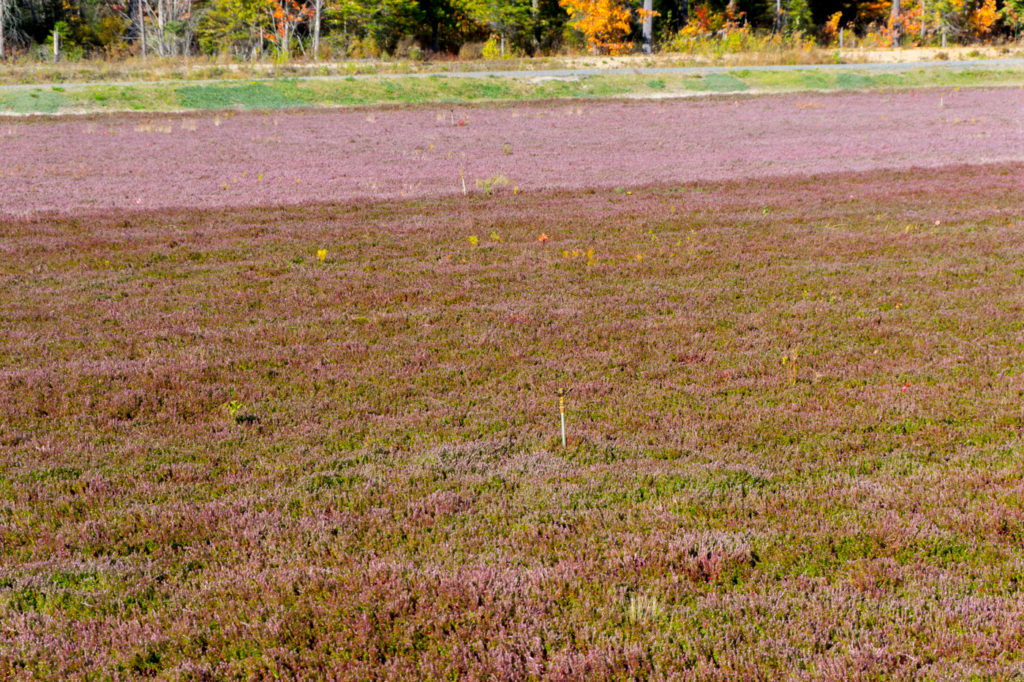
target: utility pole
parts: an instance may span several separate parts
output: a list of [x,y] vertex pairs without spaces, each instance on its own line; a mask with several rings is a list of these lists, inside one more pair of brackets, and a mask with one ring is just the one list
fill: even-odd
[[644,0],[643,13],[643,41],[642,50],[644,54],[649,55],[653,53],[653,0]]
[[892,0],[892,6],[890,18],[890,22],[892,33],[892,43],[893,47],[900,47],[901,31],[899,22],[900,20],[900,0]]

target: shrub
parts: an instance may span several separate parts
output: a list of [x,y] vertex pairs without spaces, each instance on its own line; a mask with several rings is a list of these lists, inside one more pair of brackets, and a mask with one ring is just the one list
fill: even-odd
[[481,42],[465,42],[460,48],[458,55],[460,59],[468,60],[479,59],[483,57],[483,52],[485,43]]
[[373,59],[380,58],[383,53],[380,46],[372,36],[367,36],[360,39],[356,39],[351,42],[348,47],[348,58],[365,59],[369,58]]
[[499,43],[495,36],[491,36],[482,47],[482,57],[486,60],[496,60],[502,57]]
[[405,36],[399,40],[395,47],[394,56],[400,58],[418,60],[423,58],[424,54],[423,49],[414,36]]

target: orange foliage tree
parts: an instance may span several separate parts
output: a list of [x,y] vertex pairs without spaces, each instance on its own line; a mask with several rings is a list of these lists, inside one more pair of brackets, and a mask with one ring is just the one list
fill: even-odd
[[935,8],[942,30],[961,40],[983,40],[991,38],[998,22],[1000,15],[996,5],[996,0],[935,0]]
[[290,52],[291,44],[296,28],[303,22],[313,16],[314,9],[295,0],[271,0],[271,9],[275,30],[275,34],[267,38],[276,45],[279,56],[286,58]]
[[838,11],[830,15],[828,19],[822,27],[821,34],[826,45],[832,45],[839,33],[839,24],[842,17],[842,12]]
[[999,18],[999,13],[997,9],[995,0],[984,0],[975,10],[970,19],[969,26],[975,37],[982,39],[987,38],[991,36],[996,23]]
[[630,29],[631,12],[621,0],[559,0],[559,4],[572,15],[572,24],[584,34],[592,51],[596,53],[619,54],[627,51],[630,45],[626,40]]

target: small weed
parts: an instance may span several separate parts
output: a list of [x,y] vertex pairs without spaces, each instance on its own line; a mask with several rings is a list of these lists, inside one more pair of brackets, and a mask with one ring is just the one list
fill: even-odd
[[227,411],[230,418],[237,424],[248,425],[260,422],[258,417],[249,411],[243,403],[237,400],[232,400],[222,405]]
[[508,185],[509,181],[507,177],[503,175],[497,175],[490,178],[484,179],[478,179],[475,183],[477,187],[482,187],[487,195],[491,195],[495,188]]

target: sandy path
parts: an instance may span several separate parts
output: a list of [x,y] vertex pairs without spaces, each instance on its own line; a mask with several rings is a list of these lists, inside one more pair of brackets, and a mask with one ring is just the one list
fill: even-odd
[[0,215],[19,216],[39,213],[162,208],[178,206],[211,207],[437,195],[462,192],[461,170],[469,192],[483,191],[476,182],[502,177],[521,190],[771,177],[781,175],[1024,160],[1024,92],[1016,87],[883,93],[813,94],[684,100],[575,102],[487,107],[427,107],[403,110],[351,110],[74,119],[0,122]]

